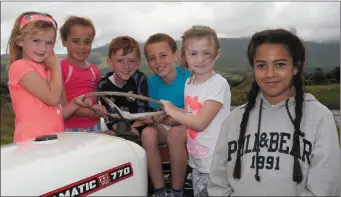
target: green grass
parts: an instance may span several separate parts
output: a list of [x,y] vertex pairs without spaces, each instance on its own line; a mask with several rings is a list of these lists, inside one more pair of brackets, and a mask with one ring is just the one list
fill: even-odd
[[1,134],[1,145],[11,143],[13,138],[14,128],[14,115],[11,104],[9,99],[10,99],[8,95],[4,94],[1,94],[0,98],[1,114],[0,122]]
[[[321,85],[305,86],[305,92],[310,93],[315,96],[316,99],[329,108],[334,109],[340,109],[340,84],[334,84],[332,85]],[[250,80],[246,80],[240,85],[231,89],[232,98],[231,99],[231,105],[236,106],[243,104],[247,102],[247,96],[248,92],[250,89]]]
[[241,84],[236,87],[232,87],[231,90],[231,105],[234,106],[238,106],[243,104],[247,102],[247,96],[249,91],[251,87],[251,83],[253,79],[251,78],[246,78]]
[[340,109],[340,84],[337,84],[333,85],[322,85],[306,86],[305,88],[306,92],[313,94],[317,100],[318,100],[329,108],[336,109]]

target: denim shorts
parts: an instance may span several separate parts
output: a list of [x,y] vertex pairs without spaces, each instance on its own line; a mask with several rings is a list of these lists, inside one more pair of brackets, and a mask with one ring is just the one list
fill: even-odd
[[101,130],[101,128],[100,123],[95,124],[94,126],[87,128],[66,128],[65,127],[64,132],[100,132]]
[[192,175],[193,193],[195,197],[199,196],[202,197],[208,197],[207,185],[209,181],[209,174],[207,173],[202,173],[197,170],[198,169],[193,168],[192,173]]

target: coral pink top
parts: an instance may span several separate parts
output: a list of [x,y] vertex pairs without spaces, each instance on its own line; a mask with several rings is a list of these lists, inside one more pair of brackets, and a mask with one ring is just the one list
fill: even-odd
[[15,115],[15,129],[13,141],[16,142],[20,141],[34,138],[41,135],[50,134],[58,132],[63,132],[64,130],[62,109],[61,105],[55,106],[50,106],[44,103],[24,89],[19,83],[20,79],[29,72],[35,72],[41,76],[44,79],[48,81],[50,80],[50,70],[46,69],[44,65],[32,62],[28,60],[20,59],[11,64],[9,71],[9,79],[8,84],[13,108]]
[[[88,63],[88,68],[83,68],[75,65],[71,65],[69,61],[65,58],[61,60],[63,81],[67,97],[67,101],[69,102],[75,97],[84,94],[90,93],[96,90],[97,84],[101,79],[99,70],[94,64]],[[64,122],[66,128],[88,128],[93,126],[99,122],[99,118],[94,116],[88,117],[72,116]],[[94,105],[97,99],[93,98],[93,103]]]

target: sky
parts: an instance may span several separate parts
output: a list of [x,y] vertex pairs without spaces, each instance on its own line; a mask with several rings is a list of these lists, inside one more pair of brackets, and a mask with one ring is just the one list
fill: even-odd
[[[180,40],[183,32],[194,25],[206,25],[216,30],[219,37],[225,38],[248,37],[252,36],[255,32],[270,28],[284,28],[289,29],[294,27],[301,38],[308,41],[324,42],[334,40],[340,40],[340,2],[1,2],[1,54],[6,53],[6,49],[9,35],[14,24],[15,19],[23,12],[28,11],[41,11],[51,14],[55,19],[60,27],[68,16],[75,15],[90,18],[93,22],[97,31],[95,39],[93,43],[93,48],[102,46],[110,42],[115,36],[128,35],[134,38],[140,42],[144,42],[151,35],[157,33],[166,33],[172,36],[175,40]],[[55,48],[56,53],[66,53],[66,49],[61,45],[58,32],[58,37]]]

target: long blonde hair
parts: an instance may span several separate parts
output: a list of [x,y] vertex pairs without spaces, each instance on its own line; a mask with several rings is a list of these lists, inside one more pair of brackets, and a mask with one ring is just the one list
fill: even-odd
[[[25,12],[20,15],[16,19],[8,41],[9,57],[9,64],[7,65],[7,69],[9,68],[11,64],[17,60],[22,58],[22,48],[18,46],[17,41],[33,35],[40,31],[44,31],[48,30],[52,28],[55,32],[55,37],[54,41],[56,40],[57,30],[57,24],[55,20],[53,19],[51,15],[45,13],[37,12]],[[20,29],[20,22],[23,16],[26,15],[34,15],[32,14],[45,15],[51,18],[56,23],[54,24],[51,22],[38,20],[30,22],[24,26]]]

